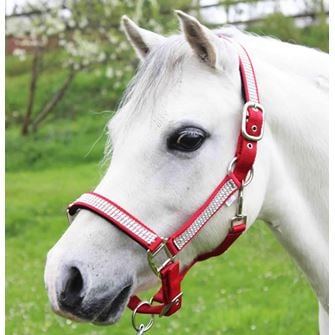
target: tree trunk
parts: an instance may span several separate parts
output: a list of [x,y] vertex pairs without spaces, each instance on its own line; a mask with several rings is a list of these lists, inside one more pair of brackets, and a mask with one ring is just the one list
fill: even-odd
[[32,68],[32,72],[29,91],[28,102],[25,116],[24,117],[21,130],[21,134],[24,136],[28,135],[31,121],[32,112],[33,110],[35,97],[37,80],[39,75],[39,63],[41,55],[41,51],[38,47],[33,54]]
[[69,87],[75,76],[76,72],[72,70],[71,71],[67,77],[58,91],[52,96],[50,100],[46,103],[41,111],[31,123],[32,129],[35,132],[38,128],[39,124],[41,123],[60,101]]

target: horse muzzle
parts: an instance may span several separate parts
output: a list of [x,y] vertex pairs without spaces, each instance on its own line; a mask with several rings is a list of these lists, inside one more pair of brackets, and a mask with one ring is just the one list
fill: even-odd
[[96,284],[97,280],[94,280],[93,275],[88,273],[85,268],[72,264],[63,264],[58,271],[53,271],[52,264],[49,266],[47,261],[45,280],[50,303],[55,313],[62,316],[73,320],[91,322],[95,324],[113,324],[119,320],[128,302],[132,292],[133,284],[133,279],[129,277],[120,278],[112,285],[104,282]]

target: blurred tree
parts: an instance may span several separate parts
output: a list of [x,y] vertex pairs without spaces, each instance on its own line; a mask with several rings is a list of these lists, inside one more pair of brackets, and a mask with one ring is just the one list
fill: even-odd
[[[125,1],[117,0],[102,0],[98,1],[72,0],[57,2],[48,2],[40,0],[23,6],[22,11],[30,14],[25,17],[29,20],[23,24],[19,19],[16,25],[7,33],[12,35],[19,42],[14,54],[23,60],[27,51],[32,53],[31,74],[28,99],[25,114],[22,120],[21,134],[26,136],[32,131],[36,131],[41,124],[63,98],[75,76],[81,71],[88,71],[100,64],[106,64],[106,77],[118,79],[131,70],[129,46],[120,30],[120,18],[123,14],[134,13],[132,16],[139,24],[143,24],[146,28],[161,33],[175,29],[177,25],[177,21],[172,13],[172,7],[185,7],[191,2],[187,0],[169,1],[160,2],[155,0],[129,0]],[[35,99],[38,88],[38,80],[43,72],[43,59],[46,51],[50,48],[51,44],[56,44],[56,47],[62,49],[65,53],[62,64],[63,70],[67,72],[64,80],[53,94],[47,98],[45,103],[36,110],[35,105]],[[116,72],[111,65],[116,60],[124,65]],[[161,19],[162,14],[171,14],[165,16]]]
[[260,35],[266,35],[273,36],[280,39],[284,41],[295,42],[300,41],[300,31],[292,18],[284,16],[282,13],[277,12],[273,14],[269,15],[263,20],[258,22],[252,23],[248,25],[248,30],[256,33]]
[[[31,72],[30,81],[27,85],[29,92],[24,115],[16,119],[21,121],[21,134],[25,135],[37,130],[64,97],[79,72],[84,71],[90,71],[98,67],[105,69],[105,73],[108,78],[113,80],[113,88],[118,92],[125,84],[137,63],[124,36],[120,30],[120,17],[126,13],[140,25],[146,28],[162,34],[176,30],[178,23],[173,13],[173,9],[177,8],[190,12],[200,18],[202,12],[200,0],[167,0],[163,1],[153,0],[64,0],[52,1],[36,0],[32,3],[25,5],[21,10],[29,15],[23,16],[14,24],[8,25],[7,34],[11,34],[19,44],[13,54],[20,59],[24,59],[27,52],[31,54]],[[272,35],[283,40],[319,47],[323,50],[328,50],[328,26],[324,0],[305,0],[306,8],[317,13],[318,20],[314,20],[314,25],[303,28],[297,26],[293,18],[289,18],[280,13],[280,0],[274,0],[278,12],[270,15],[262,21],[250,24],[246,29],[264,35]],[[44,104],[37,103],[36,97],[39,90],[39,80],[42,76],[48,76],[45,64],[47,51],[52,47],[62,51],[60,68],[64,75],[63,80],[50,96],[44,96]],[[205,6],[224,6],[227,10],[237,4],[242,3],[243,7],[253,9],[263,0],[227,0]]]
[[297,26],[293,18],[285,16],[281,13],[275,13],[266,17],[264,20],[249,24],[247,30],[260,35],[267,35],[275,37],[288,42],[314,47],[327,52],[329,48],[328,42],[329,38],[329,27],[327,22],[317,20],[315,23],[301,27]]

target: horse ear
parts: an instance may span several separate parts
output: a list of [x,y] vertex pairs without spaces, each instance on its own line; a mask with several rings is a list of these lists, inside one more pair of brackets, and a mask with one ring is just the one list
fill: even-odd
[[125,15],[121,18],[121,24],[125,32],[127,37],[134,49],[139,58],[143,60],[148,53],[156,46],[162,43],[165,39],[165,37],[147,30],[143,29],[138,26],[131,20]]
[[220,68],[218,60],[218,46],[220,42],[219,38],[210,30],[193,17],[179,10],[174,10],[180,21],[182,29],[187,40],[197,56],[203,61],[211,67],[216,69]]

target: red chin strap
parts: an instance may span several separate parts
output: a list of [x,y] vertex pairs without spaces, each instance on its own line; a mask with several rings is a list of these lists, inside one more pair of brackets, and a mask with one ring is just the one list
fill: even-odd
[[[136,296],[131,297],[128,305],[135,313],[156,314],[163,316],[170,316],[180,309],[182,302],[181,282],[189,269],[198,261],[202,261],[210,257],[217,256],[226,251],[231,245],[244,231],[246,227],[246,217],[242,213],[243,188],[251,181],[253,172],[252,168],[255,160],[257,149],[257,142],[262,138],[264,123],[264,111],[260,103],[256,79],[253,67],[248,54],[242,46],[228,39],[224,36],[219,36],[231,42],[237,47],[239,54],[239,65],[245,102],[242,113],[241,132],[238,139],[236,153],[228,169],[228,174],[199,209],[175,232],[167,238],[161,237],[134,216],[117,204],[102,195],[92,192],[83,194],[79,199],[68,206],[68,213],[71,221],[79,209],[86,209],[100,216],[118,228],[134,240],[146,250],[150,267],[160,279],[162,284],[160,289],[149,302],[142,301]],[[221,244],[212,251],[199,256],[186,268],[180,270],[180,264],[176,257],[198,234],[216,213],[225,205],[230,206],[234,201],[239,193],[239,202],[236,216],[231,221],[231,225],[228,233]]]

